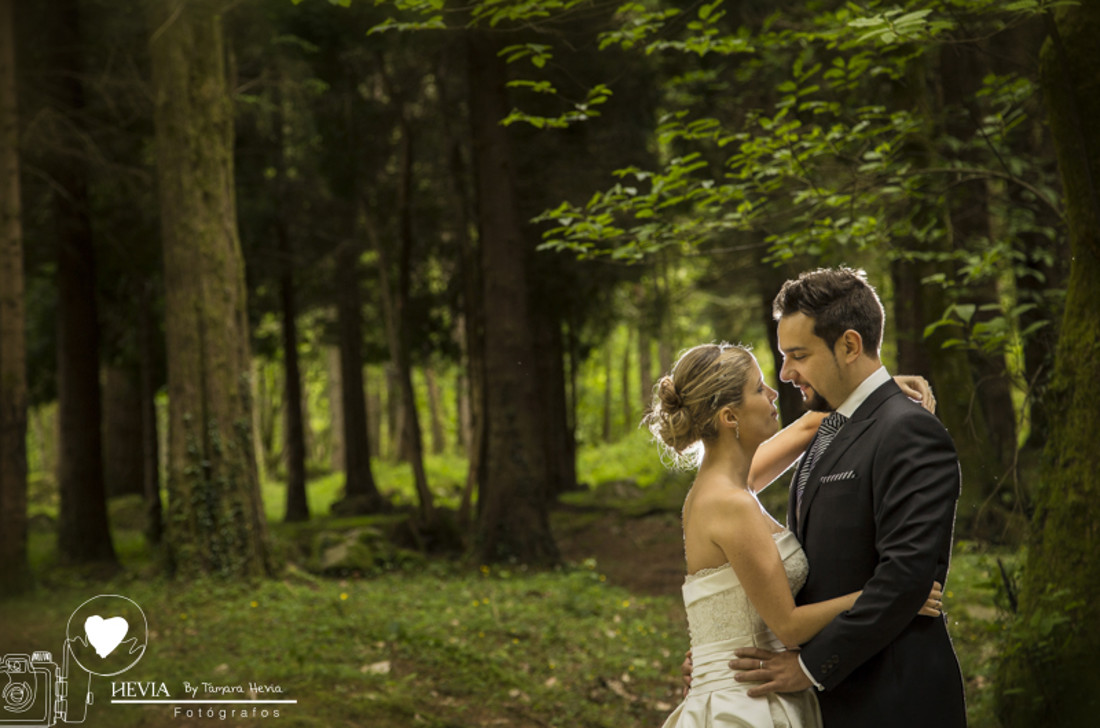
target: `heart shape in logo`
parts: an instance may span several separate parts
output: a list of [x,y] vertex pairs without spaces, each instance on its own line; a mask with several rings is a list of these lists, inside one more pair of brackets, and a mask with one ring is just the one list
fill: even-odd
[[88,640],[101,658],[106,658],[122,641],[128,632],[129,626],[127,620],[122,617],[113,617],[109,619],[104,619],[97,614],[87,618],[85,622],[85,632]]

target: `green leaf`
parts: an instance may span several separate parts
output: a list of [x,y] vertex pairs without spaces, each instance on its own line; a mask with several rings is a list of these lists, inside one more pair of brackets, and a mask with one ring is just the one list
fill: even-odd
[[701,6],[698,12],[698,17],[703,20],[706,20],[711,14],[724,0],[716,0],[712,3]]

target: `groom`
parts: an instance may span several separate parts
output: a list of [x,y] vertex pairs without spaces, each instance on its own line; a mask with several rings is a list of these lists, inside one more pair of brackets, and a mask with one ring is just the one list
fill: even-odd
[[788,526],[797,533],[811,566],[808,580],[797,596],[798,604],[816,602],[862,589],[858,602],[797,651],[777,653],[751,648],[737,651],[731,665],[739,681],[759,683],[749,695],[796,691],[815,685],[827,728],[920,727],[953,728],[967,724],[962,676],[943,618],[916,617],[933,580],[946,584],[960,475],[953,441],[936,418],[906,398],[884,369],[879,358],[884,316],[882,304],[862,271],[841,268],[811,271],[785,283],[774,302],[780,349],[785,358],[780,377],[799,388],[811,409],[830,412],[794,475],[789,501]]

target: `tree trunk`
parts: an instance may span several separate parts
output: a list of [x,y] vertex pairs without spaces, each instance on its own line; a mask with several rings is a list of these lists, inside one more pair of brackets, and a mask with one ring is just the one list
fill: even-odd
[[[1015,267],[1016,305],[1031,305],[1035,307],[1021,313],[1017,322],[1018,329],[1023,332],[1034,326],[1042,326],[1023,340],[1024,377],[1026,382],[1028,426],[1027,437],[1020,451],[1019,482],[1022,506],[1030,501],[1029,489],[1036,478],[1040,458],[1048,437],[1051,418],[1060,416],[1046,407],[1045,394],[1052,374],[1061,308],[1057,295],[1065,288],[1071,254],[1068,240],[1060,233],[1053,241],[1043,230],[1061,230],[1062,221],[1056,211],[1045,205],[1036,206],[1030,193],[1019,185],[1011,185],[1008,190],[1012,204],[1022,209],[1033,209],[1035,217],[1032,229],[1021,231],[1014,239],[1021,263]],[[995,73],[1017,73],[1019,68],[1029,68],[1038,56],[1046,35],[1042,15],[997,34],[991,41]],[[1056,175],[1056,156],[1048,134],[1045,120],[1040,113],[1028,113],[1028,132],[1021,135],[1012,153],[1030,160],[1037,169]],[[1040,94],[1036,94],[1036,105],[1041,104]]]
[[634,416],[632,391],[630,378],[631,368],[631,357],[634,346],[635,327],[627,321],[626,330],[626,339],[624,345],[620,369],[623,415],[623,432],[630,432]]
[[[1004,529],[1004,517],[998,496],[1007,486],[1009,496],[1014,492],[1016,451],[1016,416],[1004,353],[992,354],[976,350],[967,350],[972,376],[973,403],[971,410],[972,429],[988,456],[987,463],[993,470],[977,480],[970,479],[971,488],[981,486],[982,505],[970,530],[971,537],[986,539],[999,537]],[[960,45],[945,47],[940,60],[940,82],[943,87],[944,102],[950,111],[945,129],[952,137],[971,141],[980,133],[981,113],[974,101],[989,71],[986,49]],[[949,218],[948,236],[953,241],[955,250],[971,249],[990,239],[989,192],[985,179],[953,184],[947,199]],[[996,313],[986,307],[999,307],[1000,297],[996,279],[986,279],[969,285],[961,293],[959,302],[976,306],[973,324],[991,319]],[[965,162],[968,151],[962,153]]]
[[[656,314],[658,323],[659,338],[658,343],[658,359],[662,376],[670,371],[674,362],[675,348],[678,344],[673,343],[678,336],[672,314],[671,287],[668,277],[668,270],[669,266],[667,254],[663,252],[658,262],[655,283]],[[767,308],[770,313],[771,307],[771,298],[769,298]],[[774,321],[768,326],[769,330],[775,329]],[[778,289],[776,287],[775,292],[768,294],[773,298]]]
[[340,343],[341,379],[343,397],[345,466],[346,481],[343,501],[333,508],[343,512],[362,514],[387,510],[389,505],[377,489],[370,466],[368,422],[361,354],[362,342],[358,263],[359,253],[357,247],[349,243],[340,250],[337,259],[338,314]]
[[154,323],[152,309],[152,293],[150,284],[146,284],[141,288],[140,299],[138,346],[139,346],[143,475],[143,492],[145,500],[146,523],[145,528],[146,538],[152,544],[160,544],[163,537],[163,513],[160,492],[160,453],[156,406],[157,387],[154,372]]
[[[99,325],[97,311],[95,265],[85,162],[80,152],[54,150],[47,164],[54,181],[54,218],[57,233],[58,337],[58,395],[60,430],[59,491],[59,549],[63,559],[70,562],[116,562],[108,521],[104,476],[99,351]],[[50,65],[57,76],[56,97],[60,113],[70,116],[78,128],[85,104],[81,81],[79,13],[76,3],[68,0],[54,14],[55,21]],[[73,146],[79,150],[79,138],[58,140],[63,147]]]
[[399,220],[397,273],[396,287],[390,284],[391,263],[388,249],[370,217],[366,216],[367,228],[378,256],[380,289],[386,314],[386,330],[394,373],[399,391],[399,400],[401,408],[399,437],[401,458],[411,464],[421,517],[426,524],[434,520],[434,500],[424,471],[422,436],[413,384],[409,337],[411,327],[408,318],[408,302],[410,294],[413,238],[411,213],[412,159],[411,131],[402,111],[401,130],[402,148],[398,186],[397,212]]
[[[333,470],[343,470],[345,464],[344,419],[342,385],[340,362],[340,347],[327,347],[328,391],[328,399],[331,421],[332,443],[331,466]],[[372,455],[376,454],[374,448],[376,444],[372,443],[369,448]]]
[[422,434],[412,378],[412,364],[410,352],[411,325],[408,312],[411,287],[412,258],[415,239],[412,224],[413,184],[413,136],[405,100],[387,75],[384,60],[380,64],[382,79],[398,110],[398,121],[401,141],[397,185],[398,250],[396,286],[389,286],[390,267],[386,248],[378,234],[373,235],[378,254],[383,299],[389,301],[387,331],[390,342],[391,355],[397,374],[404,414],[402,436],[404,446],[403,453],[412,467],[421,520],[425,523],[433,523],[435,516],[434,498],[428,484],[423,462]]
[[[965,350],[954,348],[944,348],[943,344],[951,335],[944,329],[939,329],[924,341],[930,370],[903,373],[925,375],[933,386],[937,396],[937,415],[950,432],[956,445],[963,475],[963,485],[957,508],[958,520],[957,531],[969,539],[975,531],[988,536],[997,535],[991,529],[982,527],[979,522],[989,493],[994,489],[997,478],[1002,474],[994,453],[988,445],[989,437],[984,412],[977,401],[969,359]],[[939,319],[950,303],[946,293],[939,285],[922,286],[918,298],[922,312],[921,320],[926,323]],[[919,281],[934,271],[928,264],[915,264],[914,280]],[[940,269],[948,275],[953,275],[953,271]]]
[[276,236],[279,244],[283,267],[280,283],[280,291],[282,314],[282,339],[284,354],[284,400],[286,404],[285,431],[287,479],[285,521],[290,522],[299,522],[308,520],[310,516],[306,488],[304,416],[298,349],[297,312],[295,297],[294,260],[286,222],[281,216],[277,223]]
[[997,682],[999,716],[1006,728],[1041,725],[1060,726],[1092,725],[1100,711],[1096,654],[1100,652],[1100,559],[1100,483],[1096,476],[1096,432],[1100,431],[1100,379],[1096,375],[1096,343],[1100,335],[1100,305],[1095,286],[1100,277],[1100,137],[1094,120],[1100,117],[1100,94],[1096,93],[1096,68],[1100,67],[1100,5],[1094,2],[1057,8],[1051,21],[1051,36],[1041,54],[1041,79],[1062,179],[1073,256],[1049,396],[1053,416],[1036,492],[1013,647],[1003,662]]
[[[404,425],[405,411],[401,401],[400,384],[398,379],[397,368],[392,361],[385,364],[383,368],[384,380],[384,394],[386,417],[386,447],[383,451],[390,459],[400,462],[408,460],[408,447],[405,437],[406,430]],[[385,320],[389,321],[389,316],[384,313]]]
[[[461,452],[467,452],[472,438],[472,417],[470,403],[469,378],[460,366],[455,373],[455,408],[457,415],[457,444]],[[456,335],[460,341],[466,336],[462,331]]]
[[244,266],[237,229],[233,171],[233,115],[225,74],[220,3],[195,0],[184,2],[149,2],[157,165],[164,252],[169,409],[168,479],[169,505],[166,533],[172,567],[181,575],[259,576],[270,572],[266,522],[260,493],[252,432],[251,377]]
[[558,552],[549,527],[545,454],[545,444],[539,424],[539,396],[534,378],[537,373],[532,337],[527,278],[527,251],[516,195],[514,161],[506,128],[499,123],[510,110],[506,86],[507,76],[504,60],[497,55],[501,47],[487,34],[472,32],[468,35],[470,107],[484,288],[483,303],[488,436],[485,480],[480,494],[477,539],[477,554],[484,562],[512,558],[524,563],[557,562]]
[[128,367],[109,365],[103,368],[103,447],[104,479],[109,497],[137,494],[144,494],[144,472],[142,396],[140,385],[140,373]]
[[27,557],[27,462],[26,457],[27,395],[22,226],[20,216],[19,139],[15,63],[14,0],[0,0],[0,593],[14,594],[30,587],[30,574]]
[[786,426],[805,413],[806,408],[800,391],[792,385],[777,380],[783,364],[783,356],[779,349],[777,326],[773,313],[773,303],[786,277],[787,271],[762,261],[757,261],[755,265],[755,275],[758,281],[758,294],[760,298],[764,326],[768,336],[769,350],[773,360],[778,396],[778,407],[782,421]]
[[613,401],[614,355],[612,346],[613,338],[609,336],[604,342],[604,376],[602,422],[602,442],[607,443],[612,442],[613,430],[612,405]]
[[378,377],[372,377],[369,370],[364,370],[363,377],[364,377],[365,399],[367,407],[368,441],[369,457],[380,458],[384,456],[386,450],[382,439],[383,427],[383,415],[388,405],[388,401],[383,399],[382,392],[388,383],[388,377],[386,371],[380,384]]
[[[920,343],[914,340],[927,324],[939,320],[955,299],[955,291],[936,284],[926,285],[921,282],[936,273],[953,282],[958,274],[953,263],[916,261],[895,264],[891,270],[896,293],[910,297],[897,311],[906,324],[897,343],[905,364],[919,364],[922,358],[907,347],[923,347],[927,358],[927,369],[902,373],[926,375],[937,393],[937,415],[953,436],[962,468],[963,485],[958,505],[958,532],[969,538],[976,531],[992,536],[990,529],[982,530],[979,524],[988,495],[995,490],[997,480],[1003,472],[994,452],[989,446],[990,436],[983,409],[978,399],[968,354],[963,348],[943,348],[949,338],[958,338],[960,332],[941,328]],[[926,167],[938,152],[928,143],[928,136],[934,134],[932,109],[943,105],[930,97],[928,89],[930,84],[927,61],[910,63],[910,76],[899,87],[899,102],[924,111],[926,129],[906,139],[906,154],[915,168]],[[950,212],[935,196],[928,203],[914,202],[912,214],[923,218],[939,217],[948,231],[953,230]],[[952,242],[948,239],[937,243],[941,247],[923,252],[950,253]],[[922,244],[915,241],[901,241],[901,249],[918,249]]]
[[450,78],[454,83],[441,85],[443,119],[442,130],[447,150],[455,234],[458,250],[458,262],[461,282],[462,314],[458,320],[458,337],[464,360],[466,389],[460,395],[460,431],[464,432],[463,443],[468,461],[466,479],[458,511],[458,527],[464,531],[470,526],[474,494],[485,481],[485,454],[487,438],[485,407],[484,333],[482,296],[483,286],[479,244],[470,234],[475,214],[472,198],[469,169],[463,154],[463,139],[470,139],[470,134],[457,131],[453,120],[463,118],[461,102],[447,97],[447,89],[460,85],[466,76],[455,69],[464,70],[460,59],[441,56],[439,78]]
[[442,454],[446,448],[446,440],[444,431],[438,379],[433,368],[428,365],[424,370],[428,400],[431,440],[431,452],[436,455]]
[[928,377],[931,373],[931,365],[924,333],[925,328],[928,323],[921,301],[923,288],[920,277],[921,273],[915,264],[900,260],[891,261],[890,273],[893,290],[893,329],[897,351],[897,373],[920,375]]
[[552,502],[559,494],[576,489],[576,449],[574,433],[569,414],[566,392],[565,357],[562,323],[557,312],[548,306],[534,304],[534,315],[538,317],[538,322],[534,329],[534,344],[536,348],[537,380],[541,403],[540,410],[542,427],[546,445],[548,496]]
[[[280,268],[279,289],[282,319],[282,344],[284,355],[285,446],[287,475],[285,521],[299,523],[310,518],[306,485],[306,417],[304,410],[298,348],[296,285],[294,273],[297,264],[293,241],[290,234],[289,219],[292,214],[292,201],[287,191],[288,184],[285,133],[287,100],[280,85],[277,95],[279,108],[275,116],[276,169],[275,192],[278,204],[274,222],[274,235],[278,247]],[[280,84],[288,83],[285,79],[280,78]]]
[[652,371],[652,339],[643,322],[638,331],[638,350],[639,394],[638,401],[643,412],[647,411],[652,402],[653,390],[657,380]]
[[102,454],[102,416],[99,368],[98,324],[95,300],[94,259],[86,210],[74,210],[69,205],[87,203],[84,185],[63,184],[70,199],[58,198],[57,219],[60,225],[57,278],[59,295],[58,310],[58,395],[60,438],[58,479],[60,495],[59,518],[59,548],[63,559],[71,562],[116,561],[108,524]]

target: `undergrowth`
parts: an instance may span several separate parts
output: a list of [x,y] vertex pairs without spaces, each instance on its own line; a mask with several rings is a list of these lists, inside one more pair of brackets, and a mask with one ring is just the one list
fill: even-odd
[[[167,579],[141,537],[140,503],[112,502],[113,537],[125,571],[108,577],[58,565],[51,517],[57,515],[48,496],[35,499],[30,543],[32,566],[40,581],[36,591],[16,599],[0,599],[0,652],[18,654],[50,649],[59,658],[69,615],[85,600],[98,594],[121,593],[141,604],[149,621],[149,649],[135,668],[120,676],[92,680],[96,700],[84,725],[129,728],[144,726],[267,725],[263,718],[175,716],[171,707],[110,704],[113,685],[124,680],[164,687],[173,698],[185,697],[183,683],[212,686],[279,686],[279,696],[299,703],[280,707],[279,726],[570,726],[658,725],[678,699],[679,665],[687,640],[679,593],[643,598],[607,581],[594,559],[553,570],[481,566],[446,557],[401,561],[353,579],[322,578],[306,572],[291,560],[279,578],[254,583],[178,582]],[[1005,607],[999,559],[1012,571],[1018,554],[961,541],[956,547],[945,603],[966,683],[971,727],[994,727],[991,684]],[[600,518],[600,513],[633,514],[676,511],[691,474],[666,472],[647,438],[639,433],[618,444],[581,453],[578,478],[593,486],[563,499],[587,509],[558,515],[563,518]],[[456,506],[465,469],[459,458],[428,458],[429,480],[442,505]],[[342,522],[327,515],[343,484],[337,473],[312,480],[308,489],[314,528],[338,528]],[[379,488],[399,503],[413,504],[412,476],[404,466],[374,465]],[[275,541],[292,539],[295,529],[280,526],[285,494],[281,483],[264,483],[264,501]]]

